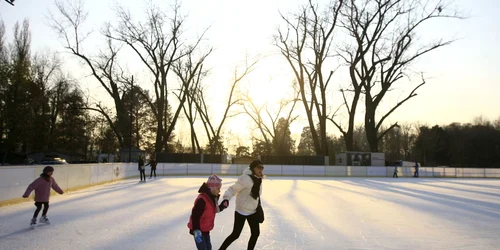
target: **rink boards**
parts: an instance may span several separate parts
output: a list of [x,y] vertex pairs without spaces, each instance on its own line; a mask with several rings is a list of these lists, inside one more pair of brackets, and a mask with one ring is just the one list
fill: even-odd
[[[137,163],[110,163],[106,164],[80,164],[54,165],[55,169],[54,177],[61,188],[66,191],[73,190],[138,176]],[[265,165],[265,174],[272,176],[315,176],[338,177],[392,177],[395,167],[373,166],[368,167],[356,166],[313,166],[291,165]],[[26,188],[42,171],[44,165],[31,165],[29,166],[18,166],[0,167],[0,205],[24,201],[20,196],[25,192]],[[238,175],[242,174],[247,165],[229,164],[201,164],[179,163],[159,163],[156,171],[158,175],[208,175],[212,174],[229,175]],[[438,178],[442,177],[453,178],[500,178],[500,169],[482,169],[434,167],[421,167],[418,172],[420,177]],[[414,173],[414,167],[398,167],[398,177],[412,177]],[[146,167],[146,171],[149,176],[150,167]]]

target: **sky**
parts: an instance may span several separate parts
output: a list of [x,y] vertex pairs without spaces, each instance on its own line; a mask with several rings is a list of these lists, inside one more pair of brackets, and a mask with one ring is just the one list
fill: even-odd
[[[465,20],[445,20],[425,28],[420,34],[425,40],[441,37],[458,40],[452,44],[422,57],[413,66],[413,70],[425,73],[426,84],[418,90],[418,96],[410,100],[389,117],[386,124],[393,122],[417,122],[430,125],[439,124],[445,125],[454,122],[471,122],[476,117],[481,115],[488,119],[493,120],[500,117],[500,87],[499,80],[500,50],[497,42],[500,38],[500,17],[497,12],[500,8],[500,2],[493,0],[457,0],[452,6],[468,14],[469,18]],[[254,70],[242,83],[242,89],[247,89],[256,103],[268,102],[271,106],[281,98],[290,97],[290,88],[293,78],[286,62],[272,42],[280,21],[279,11],[283,13],[294,12],[303,1],[295,0],[283,0],[267,1],[263,0],[245,1],[213,0],[215,1],[185,0],[182,4],[182,10],[187,16],[187,32],[195,37],[208,28],[204,43],[216,48],[206,63],[210,69],[210,75],[205,79],[209,88],[207,93],[216,121],[227,95],[227,90],[237,66],[241,69],[246,59],[259,61]],[[17,0],[15,8],[4,2],[0,2],[0,16],[6,25],[8,40],[12,35],[11,29],[17,21],[21,22],[25,18],[29,19],[32,35],[32,53],[47,51],[64,52],[61,41],[48,26],[48,10],[53,7],[52,1]],[[99,30],[106,21],[114,21],[115,0],[86,0],[84,5],[89,12],[88,20],[83,28],[94,31],[83,46],[85,51],[91,54],[96,53],[102,42],[99,37]],[[72,57],[63,53],[65,67],[81,84],[81,88],[96,99],[105,102],[109,100],[102,88],[92,78],[87,77],[88,71]],[[231,143],[244,143],[253,135],[257,135],[253,125],[245,116],[230,120],[226,125],[226,132],[239,135],[240,141]],[[419,78],[395,87],[388,99],[384,101],[382,109],[386,109],[407,95],[411,87],[419,83]],[[122,58],[127,67],[142,80],[141,86],[147,88],[149,84],[145,72],[134,55],[125,51]],[[329,94],[335,109],[340,103],[339,94],[336,90],[341,86],[348,86],[348,80],[343,72],[339,72],[334,79],[336,85]],[[140,16],[144,9],[143,1],[118,1],[131,11],[134,16]],[[301,116],[291,127],[293,137],[298,141],[300,133],[307,122],[305,116]],[[184,125],[180,125],[176,132],[184,140],[190,135]],[[154,1],[166,10],[173,1],[158,1]],[[337,130],[332,126],[328,129],[331,134],[338,134]],[[360,115],[356,121],[361,124],[364,119]]]

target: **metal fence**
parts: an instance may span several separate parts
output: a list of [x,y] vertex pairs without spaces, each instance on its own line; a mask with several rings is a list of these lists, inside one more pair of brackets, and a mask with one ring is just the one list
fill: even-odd
[[201,154],[181,153],[157,153],[156,158],[157,162],[176,163],[222,163],[223,156],[219,154],[214,155],[210,154]]

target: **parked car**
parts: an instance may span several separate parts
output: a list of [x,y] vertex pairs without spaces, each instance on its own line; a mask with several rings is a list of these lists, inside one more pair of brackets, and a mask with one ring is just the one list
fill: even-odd
[[46,165],[55,165],[68,164],[65,159],[59,158],[44,158],[43,160],[42,158],[41,164]]

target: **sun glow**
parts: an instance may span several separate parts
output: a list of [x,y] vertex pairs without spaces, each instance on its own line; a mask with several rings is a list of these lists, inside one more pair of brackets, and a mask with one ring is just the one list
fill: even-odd
[[242,91],[243,95],[251,101],[255,106],[260,107],[266,105],[268,109],[277,111],[279,109],[281,101],[292,100],[294,97],[293,92],[293,87],[290,78],[285,74],[278,74],[272,71],[277,69],[271,66],[272,62],[268,62],[259,66],[259,69],[249,74]]

